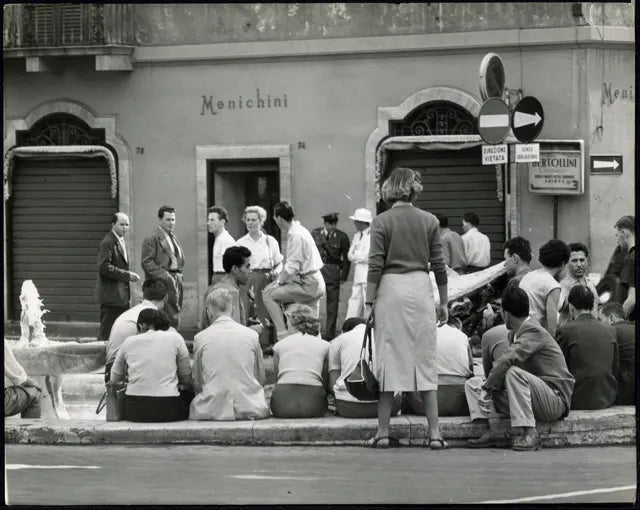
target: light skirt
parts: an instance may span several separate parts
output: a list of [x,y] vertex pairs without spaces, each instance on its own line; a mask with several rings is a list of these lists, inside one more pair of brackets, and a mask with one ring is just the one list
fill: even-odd
[[436,314],[431,280],[426,272],[417,271],[403,274],[383,274],[377,290],[374,308],[375,326],[374,338],[376,350],[376,375],[382,391],[428,391],[437,389],[437,365]]

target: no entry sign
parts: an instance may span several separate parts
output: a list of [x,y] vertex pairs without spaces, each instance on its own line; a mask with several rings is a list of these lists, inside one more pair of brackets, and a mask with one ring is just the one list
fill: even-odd
[[530,96],[522,99],[515,107],[513,113],[512,124],[513,134],[518,140],[524,143],[528,143],[537,138],[543,128],[544,120],[544,114],[542,106],[536,98]]
[[496,98],[491,98],[484,102],[480,110],[478,118],[478,131],[483,140],[491,144],[500,144],[508,134],[510,122],[510,114],[509,109],[505,103],[501,100]]

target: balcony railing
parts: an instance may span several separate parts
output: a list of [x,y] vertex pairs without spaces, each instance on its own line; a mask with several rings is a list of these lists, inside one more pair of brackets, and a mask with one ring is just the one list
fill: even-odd
[[130,4],[13,4],[4,6],[4,32],[3,36],[4,50],[48,48],[65,48],[83,46],[126,46],[134,44],[134,6]]

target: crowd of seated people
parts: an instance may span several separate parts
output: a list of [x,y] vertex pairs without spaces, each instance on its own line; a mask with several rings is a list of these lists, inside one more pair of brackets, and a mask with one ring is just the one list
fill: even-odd
[[[519,236],[505,242],[504,256],[510,281],[505,286],[499,306],[485,313],[481,344],[483,376],[475,376],[470,342],[455,314],[437,330],[438,406],[440,416],[468,416],[489,421],[491,431],[469,445],[476,447],[507,445],[523,450],[539,448],[540,442],[534,423],[560,419],[575,409],[603,409],[615,404],[628,405],[635,403],[635,323],[628,320],[630,310],[612,299],[599,306],[595,288],[586,277],[588,251],[584,245],[553,240],[541,246],[538,260],[543,268],[531,270],[531,244]],[[316,311],[303,304],[292,304],[284,312],[288,330],[272,349],[276,383],[269,403],[263,387],[266,381],[263,357],[257,332],[240,319],[237,286],[245,281],[240,277],[234,286],[218,285],[207,292],[203,322],[209,326],[194,337],[193,369],[183,337],[172,328],[161,309],[166,297],[166,289],[152,281],[144,283],[144,302],[117,319],[109,346],[111,384],[126,382],[125,419],[136,421],[213,420],[256,420],[271,416],[283,418],[313,418],[327,415],[329,399],[335,400],[335,414],[347,418],[374,418],[377,414],[377,401],[359,401],[348,392],[344,380],[360,359],[367,321],[360,317],[347,318],[342,327],[342,334],[329,343],[320,338],[320,323]],[[395,394],[392,414],[425,414],[420,395]],[[245,277],[248,255],[235,247],[225,254],[226,273]],[[511,418],[511,428],[497,425],[506,418]]]

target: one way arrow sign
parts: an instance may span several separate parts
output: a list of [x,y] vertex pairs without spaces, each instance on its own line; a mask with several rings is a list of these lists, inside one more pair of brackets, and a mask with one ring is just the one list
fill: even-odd
[[513,125],[515,128],[519,128],[523,126],[530,125],[532,124],[537,126],[542,119],[538,112],[534,112],[534,115],[517,111],[514,113]]
[[591,155],[590,160],[591,161],[590,170],[591,174],[623,174],[623,160],[622,155]]

